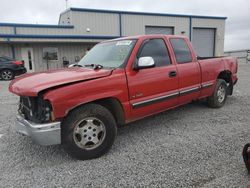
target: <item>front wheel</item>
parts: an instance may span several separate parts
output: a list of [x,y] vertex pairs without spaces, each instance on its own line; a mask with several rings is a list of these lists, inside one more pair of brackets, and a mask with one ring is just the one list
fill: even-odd
[[224,81],[226,80],[218,79],[215,87],[214,93],[209,97],[208,98],[208,105],[213,108],[218,108],[222,107],[225,103],[227,98],[227,83]]
[[102,106],[97,104],[88,104],[78,108],[69,113],[69,114],[63,122],[62,125],[62,143],[66,151],[74,157],[78,159],[83,160],[95,158],[99,157],[106,153],[112,146],[116,136],[117,131],[116,122],[113,116],[109,110]]
[[10,69],[6,69],[2,71],[1,72],[1,77],[2,79],[8,81],[6,80],[10,80],[14,79],[15,75],[14,75],[13,71],[9,70]]
[[243,149],[243,152],[242,153],[245,164],[246,167],[249,173],[250,173],[250,144],[249,143],[245,145]]

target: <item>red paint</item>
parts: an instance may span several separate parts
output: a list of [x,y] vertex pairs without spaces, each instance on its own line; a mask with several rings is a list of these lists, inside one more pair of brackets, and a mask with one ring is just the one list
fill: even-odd
[[[39,92],[46,90],[43,97],[51,102],[53,108],[54,114],[57,119],[65,117],[70,110],[80,105],[100,99],[113,97],[120,101],[124,111],[126,122],[129,122],[138,119],[187,103],[191,101],[209,96],[213,93],[215,84],[218,76],[222,71],[230,71],[233,83],[237,82],[237,69],[238,65],[236,59],[231,57],[211,59],[197,61],[195,53],[190,43],[186,37],[180,36],[150,35],[146,36],[128,37],[126,39],[137,39],[137,42],[129,58],[125,68],[118,68],[112,71],[103,69],[97,70],[79,68],[65,69],[29,74],[16,79],[10,84],[9,90],[17,95],[30,96],[37,96]],[[133,65],[137,52],[143,41],[150,38],[162,38],[165,42],[169,52],[172,64],[167,66],[144,69],[137,71],[133,69]],[[181,64],[177,64],[171,44],[169,41],[170,38],[184,38],[191,50],[193,59],[191,63]],[[138,108],[133,108],[132,104],[168,95],[172,93],[178,92],[203,85],[203,84],[213,83],[213,86],[182,95],[163,101]],[[171,71],[176,71],[178,76],[172,78],[167,75]]]
[[24,63],[20,61],[13,61],[14,64],[19,65],[23,65]]
[[97,78],[107,76],[111,74],[111,70],[100,70],[96,71],[92,69],[87,68],[85,69],[76,68],[73,68],[69,69],[63,69],[43,72],[26,74],[16,79],[12,82],[11,81],[10,88],[11,92],[21,96],[37,96],[38,92],[39,92],[48,88],[54,87],[65,84]]

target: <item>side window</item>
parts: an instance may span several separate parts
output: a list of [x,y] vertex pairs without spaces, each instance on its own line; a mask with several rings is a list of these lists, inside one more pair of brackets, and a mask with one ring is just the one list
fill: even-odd
[[167,48],[163,39],[151,39],[148,41],[146,41],[142,47],[139,53],[139,56],[137,57],[145,57],[149,56],[153,58],[155,62],[155,67],[165,66],[170,64],[170,59]]
[[185,63],[192,62],[192,56],[189,48],[185,40],[183,39],[170,39],[170,41],[172,45],[175,55],[177,63],[182,64],[180,63]]

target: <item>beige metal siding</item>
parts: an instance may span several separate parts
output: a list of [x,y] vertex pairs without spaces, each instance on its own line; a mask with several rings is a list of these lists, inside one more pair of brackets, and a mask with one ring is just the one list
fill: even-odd
[[[75,26],[75,34],[92,35],[120,36],[119,35],[119,16],[118,14],[104,13],[82,12],[72,12],[72,17],[71,24]],[[89,28],[91,32],[87,32],[87,28]]]
[[[58,60],[56,61],[49,61],[49,69],[55,69],[62,68],[63,66],[63,57],[66,57],[67,61],[68,59],[70,63],[75,63],[75,57],[77,56],[81,57],[80,58],[84,56],[86,51],[89,46],[91,47],[94,45],[92,44],[73,44],[75,45],[69,44],[51,44],[47,43],[49,44],[36,44],[28,46],[33,48],[34,57],[35,71],[40,71],[47,70],[47,67],[46,60],[43,59],[43,48],[49,47],[53,47],[58,48]],[[21,51],[21,47],[19,47],[20,49]]]
[[215,56],[219,56],[223,55],[224,51],[224,44],[225,26],[225,20],[217,19],[209,19],[193,18],[192,21],[192,25],[193,27],[210,28],[214,28],[216,29],[215,40]]
[[[89,43],[81,44],[65,44],[67,43],[61,44],[57,44],[46,43],[42,44],[31,44],[27,45],[21,44],[15,44],[15,53],[16,59],[22,60],[22,56],[21,51],[22,48],[29,47],[33,49],[33,53],[34,59],[35,71],[42,71],[47,70],[47,67],[46,60],[43,59],[43,48],[50,47],[54,47],[58,48],[58,60],[56,61],[49,61],[49,69],[55,69],[62,68],[63,66],[63,62],[62,58],[65,57],[71,63],[75,63],[75,57],[78,56],[81,58],[86,54],[87,48],[91,48],[94,44]],[[9,44],[0,44],[0,56],[2,55],[12,57],[12,52],[11,48]]]
[[70,28],[40,28],[23,27],[18,27],[16,28],[17,34],[36,35],[70,35],[74,34],[74,30]]
[[179,35],[184,31],[186,36],[189,36],[189,18],[171,17],[161,16],[131,15],[123,14],[122,17],[122,35],[124,36],[128,36],[145,34],[145,26],[157,26],[170,27],[174,27],[174,34]]
[[10,26],[6,27],[8,26],[0,26],[0,34],[14,34],[14,28],[12,27],[8,27]]
[[174,28],[172,27],[165,27],[159,26],[161,27],[157,26],[146,26],[145,29],[145,33],[146,35],[155,34],[160,34],[169,35],[173,35],[174,33]]
[[12,52],[11,48],[9,44],[0,44],[0,56],[5,56],[12,57]]
[[66,12],[62,14],[61,15],[59,22],[59,25],[71,25],[71,11],[67,11],[69,12]]
[[63,66],[63,57],[66,57],[69,62],[71,63],[75,63],[75,57],[77,56],[81,57],[80,58],[84,56],[87,49],[88,45],[80,44],[76,45],[64,44],[60,45],[56,44],[55,45],[47,44],[41,44],[39,45],[35,45],[33,46],[34,56],[35,70],[47,70],[47,67],[46,60],[43,59],[43,48],[48,47],[54,47],[58,48],[58,60],[56,61],[49,61],[49,69],[55,69],[62,68]]

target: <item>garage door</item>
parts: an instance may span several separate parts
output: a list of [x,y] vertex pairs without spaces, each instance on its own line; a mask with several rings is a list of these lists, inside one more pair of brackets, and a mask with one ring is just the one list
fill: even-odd
[[146,26],[145,29],[145,33],[146,35],[153,34],[160,34],[171,35],[175,32],[172,31],[174,31],[173,27],[166,27],[150,26]]
[[193,34],[192,41],[194,48],[196,51],[198,56],[203,57],[210,57],[214,56],[214,54],[215,48],[214,50],[215,42],[215,29],[195,28],[193,30]]

